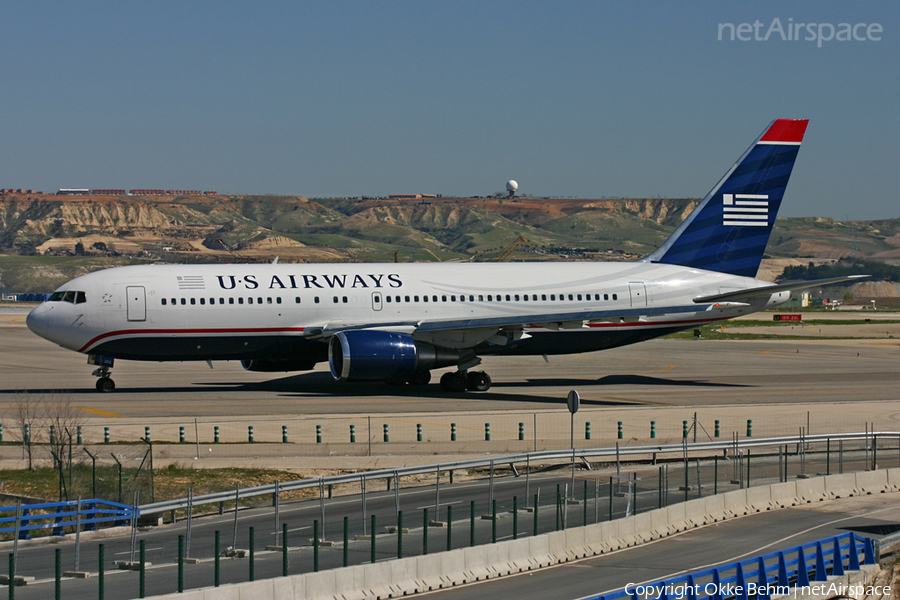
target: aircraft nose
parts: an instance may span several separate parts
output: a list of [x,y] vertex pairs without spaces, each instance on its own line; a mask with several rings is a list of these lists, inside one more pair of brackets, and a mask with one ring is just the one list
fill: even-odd
[[46,303],[42,303],[32,310],[26,317],[26,325],[32,332],[41,337],[47,338],[49,326],[51,308],[46,305]]

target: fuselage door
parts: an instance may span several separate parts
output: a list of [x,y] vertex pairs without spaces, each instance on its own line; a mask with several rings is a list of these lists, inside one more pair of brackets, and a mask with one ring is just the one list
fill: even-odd
[[645,284],[642,282],[630,282],[629,287],[632,307],[647,307],[647,296]]
[[381,292],[372,292],[372,304],[373,310],[378,311],[382,310],[382,296]]
[[146,321],[146,301],[145,288],[142,286],[126,286],[127,321]]

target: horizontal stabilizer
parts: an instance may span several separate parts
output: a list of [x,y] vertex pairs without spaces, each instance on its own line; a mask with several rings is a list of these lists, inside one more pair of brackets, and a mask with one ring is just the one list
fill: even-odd
[[870,277],[869,275],[853,275],[848,276],[771,285],[707,296],[693,298],[693,303],[700,303],[747,300],[754,298],[764,297],[778,292],[798,290],[827,285],[860,280]]

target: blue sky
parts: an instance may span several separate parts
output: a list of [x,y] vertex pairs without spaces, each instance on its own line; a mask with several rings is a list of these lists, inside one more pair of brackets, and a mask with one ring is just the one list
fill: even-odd
[[[44,1],[4,0],[0,5],[0,132],[0,186],[54,191],[61,187],[198,189],[240,194],[293,194],[317,197],[420,192],[467,196],[500,192],[508,178],[517,179],[522,193],[540,196],[698,197],[704,195],[772,118],[810,118],[810,124],[780,215],[844,219],[900,218],[900,43],[900,6],[895,2],[782,2],[366,1]],[[783,23],[880,24],[880,40],[846,41],[742,41],[718,40],[719,23],[764,23],[763,33],[776,17]]]

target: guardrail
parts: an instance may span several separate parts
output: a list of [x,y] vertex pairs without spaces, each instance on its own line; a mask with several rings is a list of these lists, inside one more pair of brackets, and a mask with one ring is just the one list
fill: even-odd
[[878,438],[895,438],[900,440],[900,432],[884,431],[863,433],[824,434],[765,438],[751,438],[704,442],[688,442],[686,437],[682,443],[638,446],[545,451],[433,464],[377,470],[256,486],[230,491],[194,496],[190,502],[185,498],[147,504],[139,506],[141,515],[150,515],[204,505],[214,504],[272,494],[303,489],[322,489],[326,486],[390,478],[394,478],[466,469],[483,468],[507,464],[512,465],[526,463],[530,464],[598,459],[621,459],[643,456],[725,451],[740,452],[747,449],[799,444],[804,445],[820,442],[864,441],[867,447],[870,441],[877,443]]
[[[612,600],[628,597],[634,600],[670,600],[684,598],[695,600],[706,598],[717,600],[729,599],[746,600],[755,596],[759,600],[768,600],[777,595],[790,595],[793,588],[809,588],[816,582],[827,582],[829,576],[844,576],[846,571],[859,571],[861,565],[877,565],[872,540],[850,532],[804,544],[786,551],[773,552],[752,558],[645,584],[627,586],[617,591],[591,597],[586,600]],[[847,590],[836,592],[833,596],[847,596]]]
[[140,515],[140,509],[132,506],[98,499],[82,500],[0,507],[0,517],[0,533],[15,533],[19,539],[31,539],[29,532],[41,529],[52,529],[52,535],[62,535],[65,527],[80,527],[84,530],[94,530],[99,523],[111,523],[124,525]]

